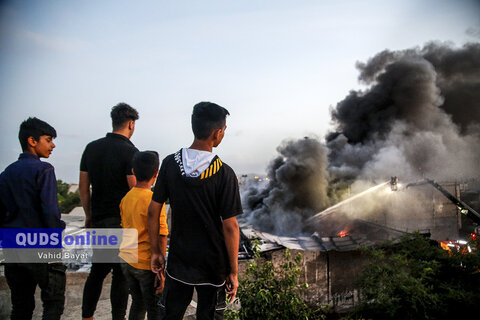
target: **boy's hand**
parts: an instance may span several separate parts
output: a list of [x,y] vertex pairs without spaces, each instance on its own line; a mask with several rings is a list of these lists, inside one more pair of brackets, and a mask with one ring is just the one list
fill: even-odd
[[152,253],[151,260],[151,268],[152,272],[157,273],[164,272],[165,264],[165,259],[163,255],[162,254]]
[[238,277],[236,273],[231,273],[227,276],[226,281],[226,292],[228,299],[228,303],[232,303],[236,295],[237,289],[239,285],[238,281]]
[[155,289],[155,294],[160,294],[163,292],[165,283],[165,277],[163,272],[156,273],[154,285]]

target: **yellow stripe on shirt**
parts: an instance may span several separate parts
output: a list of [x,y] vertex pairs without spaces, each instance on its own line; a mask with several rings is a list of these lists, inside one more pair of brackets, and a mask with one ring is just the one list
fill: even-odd
[[218,158],[203,172],[202,173],[200,179],[205,179],[210,177],[217,173],[222,165],[223,165],[220,159]]

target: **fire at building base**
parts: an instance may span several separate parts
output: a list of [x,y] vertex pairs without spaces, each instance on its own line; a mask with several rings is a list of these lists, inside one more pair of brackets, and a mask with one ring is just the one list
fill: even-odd
[[465,244],[465,239],[476,232],[480,221],[480,216],[477,212],[480,206],[480,188],[480,178],[461,182],[436,182],[428,179],[417,182],[400,184],[396,176],[390,182],[382,183],[348,199],[314,216],[310,221],[310,234],[293,237],[281,236],[257,230],[244,223],[241,228],[244,252],[240,254],[247,258],[250,251],[248,247],[249,239],[258,238],[261,242],[260,249],[264,258],[279,266],[284,262],[283,250],[288,247],[295,256],[297,251],[302,252],[301,273],[300,281],[310,284],[304,298],[309,305],[329,305],[339,312],[354,307],[360,300],[360,295],[354,285],[367,261],[366,257],[360,253],[360,246],[380,246],[387,240],[396,241],[406,234],[419,232],[437,241],[445,250],[454,250]]

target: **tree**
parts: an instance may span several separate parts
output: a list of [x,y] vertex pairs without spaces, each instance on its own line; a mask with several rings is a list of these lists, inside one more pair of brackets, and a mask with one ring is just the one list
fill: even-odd
[[80,205],[81,205],[80,197],[79,196],[78,192],[72,193],[73,192],[68,192],[69,188],[69,184],[65,183],[61,180],[57,180],[57,196],[60,209],[62,213],[65,213],[69,212],[74,208]]
[[364,269],[357,284],[363,297],[362,302],[350,316],[356,317],[360,316],[372,319],[456,319],[465,318],[477,311],[480,300],[480,248],[478,240],[472,239],[470,246],[472,253],[454,250],[450,252],[442,249],[437,243],[419,234],[405,236],[400,243],[389,243],[380,248],[369,248],[363,250],[370,258],[370,262]]
[[299,283],[300,269],[299,265],[303,256],[299,252],[296,257],[292,258],[290,251],[286,248],[285,253],[285,262],[277,269],[271,261],[263,261],[261,260],[257,242],[254,246],[254,261],[247,267],[245,275],[240,278],[240,285],[237,293],[242,307],[239,311],[227,310],[225,315],[227,319],[272,319],[279,320],[283,319],[287,320],[302,319],[325,319],[322,309],[314,309],[307,306],[305,302],[301,299],[301,294],[309,285]]

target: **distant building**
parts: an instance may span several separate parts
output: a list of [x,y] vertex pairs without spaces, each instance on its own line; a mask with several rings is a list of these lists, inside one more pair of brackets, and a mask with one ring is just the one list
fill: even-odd
[[69,184],[68,194],[69,193],[77,193],[79,189],[79,185],[77,184]]

